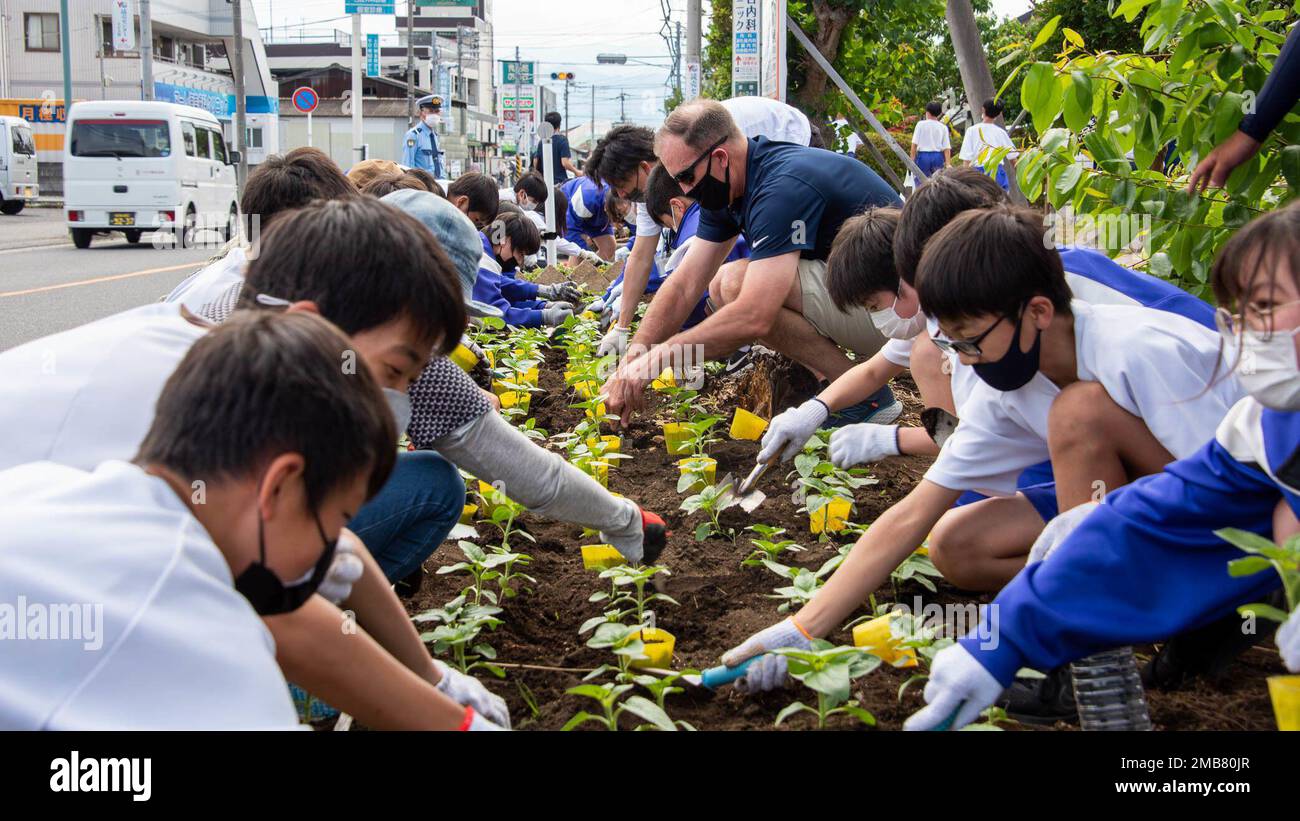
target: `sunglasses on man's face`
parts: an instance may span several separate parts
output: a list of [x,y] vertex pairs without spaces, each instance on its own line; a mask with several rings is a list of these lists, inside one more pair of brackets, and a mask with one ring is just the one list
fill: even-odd
[[691,164],[681,171],[673,175],[673,179],[681,186],[690,186],[694,184],[695,180],[695,170],[701,162],[710,157],[713,151],[727,141],[725,136],[716,142],[695,159]]

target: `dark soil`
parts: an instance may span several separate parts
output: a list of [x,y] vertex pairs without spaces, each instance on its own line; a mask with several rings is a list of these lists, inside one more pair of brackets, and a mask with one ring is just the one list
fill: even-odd
[[609,285],[622,272],[623,262],[617,262],[607,266],[602,270],[588,260],[584,260],[569,274],[553,267],[547,267],[531,280],[544,285],[569,281],[573,281],[592,292],[603,293]]
[[[657,396],[624,434],[623,452],[634,456],[611,471],[609,487],[664,517],[673,532],[659,562],[672,571],[661,588],[681,605],[656,607],[657,625],[676,635],[674,669],[703,669],[717,664],[719,654],[782,617],[769,595],[780,580],[764,568],[743,568],[739,562],[752,550],[744,526],[757,523],[780,525],[807,552],[787,555],[786,562],[815,568],[836,552],[840,542],[819,543],[810,532],[808,519],[792,501],[784,470],[771,470],[759,484],[768,499],[749,516],[735,507],[722,515],[723,523],[739,534],[734,542],[721,536],[697,542],[692,531],[704,515],[686,516],[678,507],[676,458],[666,453],[657,421]],[[594,701],[564,694],[589,670],[609,660],[608,652],[587,648],[577,629],[600,609],[587,598],[606,584],[582,566],[579,545],[596,543],[577,526],[526,516],[522,522],[537,544],[522,548],[534,558],[525,571],[538,580],[534,589],[504,603],[503,626],[486,636],[508,668],[505,680],[479,676],[510,703],[515,729],[559,729],[576,711],[594,708]],[[1148,692],[1152,718],[1158,729],[1274,729],[1265,676],[1283,672],[1270,640],[1262,646],[1244,654],[1217,685],[1202,681],[1174,693]],[[769,417],[817,390],[806,371],[774,356],[729,383],[711,377],[703,395],[728,420],[719,425],[725,440],[709,451],[718,461],[717,475],[742,477],[752,468],[759,443],[733,440],[725,436],[733,407],[742,406]],[[796,699],[815,704],[815,695],[803,690],[744,696],[727,687],[715,692],[686,685],[686,692],[668,697],[669,715],[703,730],[771,729],[777,712]],[[921,683],[911,686],[899,700],[899,687],[919,670],[883,666],[855,682],[855,692],[883,729],[894,729],[923,704]],[[869,522],[912,489],[930,460],[905,456],[875,465],[876,484],[859,489],[853,522]],[[582,418],[562,380],[563,353],[551,351],[541,372],[540,392],[531,403],[538,425],[553,434],[570,429]],[[465,575],[433,575],[438,566],[461,558],[454,545],[444,545],[429,562],[422,588],[406,605],[413,615],[452,599],[466,583]],[[986,601],[941,582],[936,595],[913,583],[897,592],[909,604],[915,595],[934,603]],[[909,409],[903,423],[916,424],[920,406],[911,383],[901,379],[894,388]],[[802,714],[783,723],[782,730],[814,727],[813,716]],[[829,723],[836,729],[864,729],[853,719],[841,715]],[[894,600],[895,593],[888,584],[875,593],[877,603]],[[832,641],[851,643],[848,630],[830,637]],[[621,726],[630,729],[637,723],[626,715]],[[1145,658],[1154,651],[1148,646],[1137,651]]]

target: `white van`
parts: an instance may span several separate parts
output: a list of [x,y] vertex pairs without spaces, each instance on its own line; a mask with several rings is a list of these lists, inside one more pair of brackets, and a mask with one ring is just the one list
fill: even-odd
[[39,192],[37,159],[32,129],[25,119],[12,116],[0,116],[0,213],[11,215],[19,213],[28,201],[36,198]]
[[211,113],[189,106],[153,101],[96,101],[76,103],[69,110],[64,155],[65,216],[74,244],[86,249],[97,232],[122,231],[130,243],[138,242],[144,230],[170,231],[182,247],[194,244],[197,230],[214,228],[228,240],[238,228],[236,171],[237,153],[227,148],[219,121]]

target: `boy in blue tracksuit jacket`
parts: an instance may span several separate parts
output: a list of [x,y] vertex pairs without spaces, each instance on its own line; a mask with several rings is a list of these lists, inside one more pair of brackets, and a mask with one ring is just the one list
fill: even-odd
[[[565,285],[543,286],[519,280],[502,272],[508,269],[512,271],[522,264],[524,257],[537,253],[540,247],[540,234],[534,223],[519,214],[507,212],[499,215],[497,219],[481,236],[484,251],[473,291],[474,298],[500,309],[507,325],[525,327],[559,324],[574,313],[571,305],[565,302],[548,301],[547,297],[563,289]],[[494,245],[487,233],[500,237],[500,244]]]
[[[1044,533],[1046,560],[1032,562],[1002,590],[983,616],[980,628],[936,656],[925,695],[929,706],[908,720],[908,729],[932,729],[952,715],[954,729],[973,719],[1024,666],[1045,670],[1111,648],[1166,639],[1230,615],[1240,605],[1261,600],[1279,586],[1279,576],[1271,570],[1238,577],[1229,576],[1227,563],[1247,555],[1214,533],[1223,528],[1238,528],[1281,543],[1300,528],[1300,346],[1300,271],[1287,271],[1285,263],[1300,251],[1300,202],[1256,219],[1223,248],[1212,275],[1219,300],[1245,306],[1242,314],[1223,321],[1227,365],[1250,364],[1235,370],[1248,395],[1231,408],[1212,441],[1191,456],[1109,494],[1101,505],[1079,507],[1060,518],[1060,534]],[[1300,671],[1300,614],[1297,610],[1277,633],[1278,648],[1289,670]]]
[[[606,212],[605,203],[610,190],[608,185],[598,186],[586,176],[572,178],[561,186],[561,190],[568,199],[565,238],[584,248],[594,248],[593,242],[604,236],[613,237],[615,230]],[[613,247],[612,242],[608,251],[612,258]]]

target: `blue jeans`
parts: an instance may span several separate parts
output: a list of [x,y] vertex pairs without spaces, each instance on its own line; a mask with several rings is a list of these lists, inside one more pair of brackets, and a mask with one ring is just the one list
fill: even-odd
[[461,515],[465,499],[465,485],[456,467],[435,451],[413,451],[399,454],[393,472],[378,494],[360,508],[348,527],[359,536],[383,570],[390,583],[401,580],[418,568],[444,540]]

